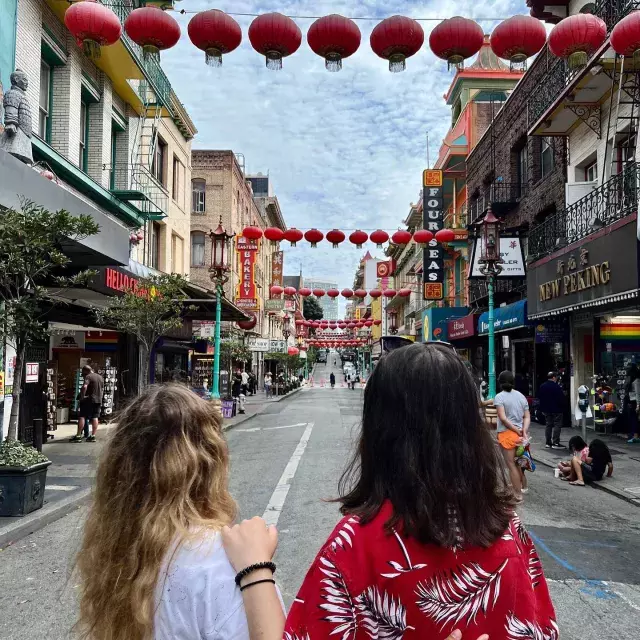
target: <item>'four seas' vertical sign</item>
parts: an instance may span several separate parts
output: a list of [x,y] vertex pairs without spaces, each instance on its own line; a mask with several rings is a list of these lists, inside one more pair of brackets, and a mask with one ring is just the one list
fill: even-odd
[[[434,234],[444,228],[443,193],[443,174],[441,170],[428,170],[423,171],[423,227]],[[444,296],[444,247],[433,238],[424,250],[423,259],[423,299],[428,300],[442,300]]]

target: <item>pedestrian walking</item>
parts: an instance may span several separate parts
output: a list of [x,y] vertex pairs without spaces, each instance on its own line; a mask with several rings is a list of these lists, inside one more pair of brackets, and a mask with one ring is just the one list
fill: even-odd
[[267,371],[264,378],[264,385],[266,398],[269,398],[273,396],[272,387],[272,376],[271,372]]
[[[80,392],[78,428],[75,436],[71,438],[71,442],[82,442],[83,434],[86,442],[95,442],[99,421],[104,392],[104,380],[101,375],[93,371],[91,366],[86,365],[82,369],[82,373],[84,380]],[[91,433],[89,428],[91,425]]]
[[349,371],[349,373],[347,373],[346,378],[347,385],[349,389],[352,389],[352,375]]
[[538,397],[540,404],[540,411],[545,415],[546,427],[545,432],[546,448],[564,448],[560,443],[560,436],[563,422],[565,405],[565,396],[563,391],[557,381],[559,375],[555,372],[548,372],[547,381],[541,385],[538,391]]
[[[445,344],[431,343],[402,347],[381,358],[368,381],[364,397],[361,432],[354,458],[339,483],[339,502],[344,516],[318,553],[294,601],[283,629],[285,638],[329,638],[345,636],[357,640],[373,637],[438,640],[456,628],[473,639],[482,631],[491,638],[558,637],[555,614],[536,549],[514,510],[519,498],[508,484],[494,443],[478,411],[479,397],[473,380],[455,352]],[[250,626],[261,629],[263,640],[281,640],[284,622],[270,574],[257,572],[256,563],[270,561],[275,551],[276,536],[259,518],[222,530],[226,553],[239,575]]]
[[501,389],[493,401],[498,413],[497,428],[497,436],[510,476],[513,489],[517,496],[529,489],[523,488],[524,472],[516,461],[516,449],[525,442],[529,440],[528,434],[530,419],[529,405],[525,396],[514,388],[515,379],[513,373],[509,371],[503,371],[499,376],[499,382]]
[[330,382],[331,388],[334,388],[335,386],[335,380],[336,382],[335,376],[333,372],[331,372],[330,377]]
[[245,396],[248,395],[249,377],[249,375],[247,371],[243,369],[241,372],[241,380],[242,392]]
[[232,382],[232,397],[236,400],[238,408],[238,413],[243,414],[245,413],[244,402],[246,393],[245,395],[243,384],[242,372],[239,368],[234,375]]
[[640,443],[640,430],[638,418],[638,407],[640,399],[640,370],[637,364],[633,363],[628,367],[625,389],[625,396],[623,402],[623,413],[625,416],[629,435],[628,444]]

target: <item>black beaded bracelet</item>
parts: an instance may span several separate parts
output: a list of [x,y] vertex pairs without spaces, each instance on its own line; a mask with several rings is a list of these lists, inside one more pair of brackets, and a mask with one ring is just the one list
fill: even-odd
[[235,582],[238,587],[240,586],[240,582],[249,574],[262,569],[268,569],[274,574],[276,570],[276,566],[273,562],[269,561],[268,562],[264,562],[253,564],[245,568],[238,573],[235,578]]
[[274,579],[262,579],[247,584],[239,588],[242,593],[245,589],[260,584],[267,583],[271,583],[275,585],[276,583]]

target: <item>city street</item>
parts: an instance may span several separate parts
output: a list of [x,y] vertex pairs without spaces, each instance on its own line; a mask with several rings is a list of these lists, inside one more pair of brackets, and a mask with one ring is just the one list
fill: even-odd
[[[337,482],[351,448],[360,415],[362,390],[341,388],[342,376],[330,364],[316,366],[315,387],[305,389],[285,401],[271,404],[263,413],[227,432],[231,455],[231,489],[239,505],[241,518],[262,515],[270,522],[276,522],[280,533],[277,578],[289,607],[309,564],[339,517],[337,506],[323,500],[336,495]],[[521,514],[537,544],[556,607],[563,640],[609,640],[634,637],[640,612],[640,565],[638,561],[638,537],[640,533],[640,512],[637,507],[604,492],[588,488],[580,489],[554,480],[551,469],[541,466],[530,477],[530,490]],[[79,547],[85,510],[80,509],[0,552],[0,568],[6,588],[0,594],[0,638],[4,640],[67,639],[76,614],[77,582],[73,573],[74,555]],[[339,387],[332,389],[318,386],[334,369]]]

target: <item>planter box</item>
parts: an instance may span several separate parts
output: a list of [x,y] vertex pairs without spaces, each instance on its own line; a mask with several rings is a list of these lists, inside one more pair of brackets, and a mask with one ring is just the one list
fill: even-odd
[[36,510],[43,506],[47,469],[52,462],[48,461],[24,468],[0,466],[0,516],[23,516]]

